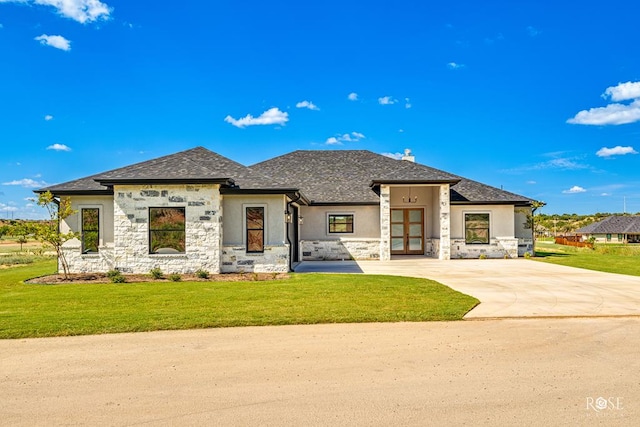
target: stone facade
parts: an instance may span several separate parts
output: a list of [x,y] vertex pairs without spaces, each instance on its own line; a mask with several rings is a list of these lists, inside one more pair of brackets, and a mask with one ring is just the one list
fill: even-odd
[[303,261],[344,260],[365,260],[380,259],[380,239],[357,239],[341,238],[343,239],[302,241],[300,243]]
[[222,250],[222,259],[221,272],[225,273],[234,272],[289,272],[289,245],[273,246],[265,245],[263,253],[247,253],[245,246],[224,246]]
[[521,256],[525,256],[525,253],[528,253],[532,255],[534,250],[533,245],[533,239],[519,238],[518,239],[518,256],[523,257]]
[[518,238],[491,238],[489,244],[466,244],[464,239],[451,239],[452,254],[452,258],[469,259],[477,259],[483,256],[490,258],[518,258]]
[[[155,268],[159,268],[166,273],[192,273],[201,268],[215,274],[220,272],[220,253],[222,238],[222,207],[218,184],[200,184],[198,185],[115,185],[114,193],[114,267],[124,273],[146,273]],[[186,216],[185,232],[186,236],[185,254],[149,254],[149,211],[150,207],[184,207]]]
[[440,185],[439,194],[440,232],[439,247],[436,252],[438,254],[438,258],[442,260],[449,260],[451,256],[451,238],[450,240],[451,231],[450,218],[451,220],[450,209],[450,186],[447,184]]
[[387,261],[391,259],[391,202],[390,187],[387,185],[380,185],[380,233],[381,235],[379,243],[379,258],[383,261]]
[[426,239],[425,240],[425,255],[432,257],[437,257],[439,253],[439,250],[440,240],[436,238],[428,238]]
[[[98,254],[82,254],[80,241],[75,239],[66,243],[63,249],[71,273],[106,273],[114,268],[114,247],[110,246],[98,247]],[[62,263],[59,263],[59,271],[63,271]]]

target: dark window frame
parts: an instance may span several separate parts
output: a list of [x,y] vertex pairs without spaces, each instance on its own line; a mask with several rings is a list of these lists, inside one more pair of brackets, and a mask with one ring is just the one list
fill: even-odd
[[[465,212],[464,215],[464,226],[465,244],[475,245],[476,244],[490,244],[491,240],[491,217],[490,213],[482,212]],[[467,224],[473,219],[468,219],[468,216],[487,216],[486,223],[487,223],[486,227],[469,227]],[[486,241],[473,241],[479,239],[478,235],[477,231],[483,230],[482,231],[486,230]],[[473,235],[476,237],[470,239],[468,231],[474,230]]]
[[[266,210],[264,206],[245,206],[245,249],[246,253],[264,253],[265,243],[265,216]],[[249,210],[256,210],[261,211],[261,221],[262,223],[260,227],[254,225],[250,226],[250,219]],[[261,235],[260,240],[260,248],[256,250],[250,249],[250,241],[254,241],[249,236],[254,232],[260,232]],[[251,220],[251,223],[255,223],[255,221]]]
[[[81,234],[81,254],[96,254],[99,252],[100,224],[100,209],[97,207],[82,207],[80,210]],[[97,211],[95,229],[86,227],[85,218],[85,211]],[[91,250],[87,248],[87,235],[91,235],[95,233],[95,251]]]
[[[182,206],[166,206],[162,207],[148,207],[148,246],[149,254],[158,254],[158,252],[153,250],[153,233],[164,232],[183,233],[182,242],[182,246],[184,246],[183,252],[175,248],[171,248],[176,250],[175,254],[182,255],[186,253],[186,207]],[[183,212],[184,222],[182,228],[152,228],[152,210],[156,209],[163,210],[178,210]]]
[[[328,234],[354,234],[354,226],[355,214],[327,214],[328,228]],[[336,225],[345,225],[345,231],[340,231],[336,230]],[[335,219],[340,217],[344,217],[345,221],[336,222]],[[334,219],[332,222],[332,217]]]
[[611,233],[607,233],[606,236],[606,241],[611,241],[612,239],[612,235]]

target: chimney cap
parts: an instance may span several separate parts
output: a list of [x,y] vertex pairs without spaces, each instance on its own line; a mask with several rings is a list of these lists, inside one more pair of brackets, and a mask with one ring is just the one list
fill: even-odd
[[402,160],[413,162],[415,162],[415,156],[412,155],[411,149],[407,148],[404,151],[404,155],[402,156]]

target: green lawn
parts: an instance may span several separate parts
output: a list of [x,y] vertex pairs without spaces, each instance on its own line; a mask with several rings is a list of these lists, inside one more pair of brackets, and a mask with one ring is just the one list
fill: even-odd
[[583,248],[577,248],[568,246],[558,245],[552,242],[537,241],[536,246],[536,260],[557,264],[606,272],[640,276],[640,245],[633,246],[613,245],[606,245],[604,244],[596,245],[595,249]]
[[20,283],[25,279],[54,272],[54,261],[41,262],[0,270],[0,338],[36,337],[179,329],[239,326],[331,323],[459,320],[479,302],[475,298],[459,293],[439,283],[423,279],[365,275],[327,274],[294,274],[287,280],[258,282],[173,282],[106,284],[35,285]]

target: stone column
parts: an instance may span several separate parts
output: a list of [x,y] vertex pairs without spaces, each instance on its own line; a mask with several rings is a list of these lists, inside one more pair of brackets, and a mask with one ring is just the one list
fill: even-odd
[[387,185],[381,185],[380,190],[380,234],[381,232],[380,241],[380,261],[386,261],[390,260],[390,239],[391,235],[390,224],[391,220],[390,215],[390,187]]
[[442,260],[449,260],[451,255],[450,224],[450,184],[441,184],[439,193],[440,213],[440,236],[439,259]]

